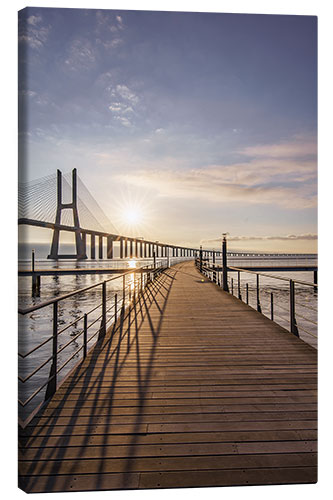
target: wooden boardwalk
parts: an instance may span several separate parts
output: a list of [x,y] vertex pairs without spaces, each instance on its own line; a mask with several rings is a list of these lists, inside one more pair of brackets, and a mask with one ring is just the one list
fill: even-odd
[[203,278],[189,261],[171,268],[151,285],[126,317],[118,323],[111,342],[111,331],[64,383],[49,403],[25,430],[19,454],[20,487],[29,492],[72,491],[110,489],[218,486],[316,482],[316,384],[317,358],[315,349]]

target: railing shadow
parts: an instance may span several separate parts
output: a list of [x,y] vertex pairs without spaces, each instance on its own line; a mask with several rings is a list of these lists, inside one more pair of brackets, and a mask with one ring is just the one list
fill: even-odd
[[[66,475],[71,481],[70,475],[76,474],[79,457],[68,460],[68,449],[65,445],[77,432],[77,426],[81,426],[80,439],[80,446],[83,450],[87,446],[97,426],[100,439],[97,452],[99,457],[95,460],[96,480],[93,488],[100,489],[102,475],[104,471],[104,460],[107,456],[108,437],[112,432],[112,418],[117,407],[117,386],[120,379],[126,377],[127,369],[131,375],[131,367],[135,366],[136,393],[134,421],[127,426],[129,438],[122,482],[125,488],[127,474],[131,472],[132,464],[131,458],[135,456],[136,445],[143,430],[143,417],[147,393],[149,389],[156,349],[165,310],[177,270],[171,268],[160,275],[146,287],[142,294],[136,297],[127,311],[122,310],[119,320],[108,332],[104,340],[96,345],[89,354],[85,362],[76,369],[62,393],[61,401],[54,406],[55,397],[48,406],[48,415],[41,420],[34,419],[29,427],[32,433],[24,438],[26,451],[29,455],[26,461],[30,464],[20,480],[20,486],[26,491],[31,491],[37,485],[41,475],[45,475],[44,492],[53,491],[57,474],[64,474],[64,466],[67,474],[62,477],[63,491],[66,490]],[[70,411],[69,417],[62,417],[61,412],[63,408]],[[26,459],[23,447],[22,458]],[[140,342],[144,338],[144,347]],[[96,421],[102,418],[102,424]],[[33,444],[37,437],[38,443]],[[82,416],[83,408],[86,413]],[[73,387],[75,394],[73,399]]]

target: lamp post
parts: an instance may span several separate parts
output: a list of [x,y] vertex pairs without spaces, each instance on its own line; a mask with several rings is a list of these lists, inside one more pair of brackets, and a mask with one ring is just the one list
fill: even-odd
[[223,290],[225,291],[229,291],[228,287],[227,260],[227,243],[226,239],[227,233],[223,233],[222,236],[223,237],[222,244],[222,266],[223,286]]

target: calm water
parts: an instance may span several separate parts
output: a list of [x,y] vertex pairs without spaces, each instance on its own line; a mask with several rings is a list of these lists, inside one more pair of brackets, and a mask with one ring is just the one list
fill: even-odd
[[[121,275],[86,275],[78,276],[41,277],[41,297],[31,298],[31,277],[19,277],[19,307],[26,307],[40,303],[53,298]],[[58,322],[58,331],[70,324],[73,324],[59,336],[58,349],[62,348],[83,329],[82,315],[92,309],[101,302],[101,287],[97,287],[89,291],[69,298],[59,303]],[[26,353],[52,335],[52,305],[23,316],[19,314],[19,353]],[[313,287],[302,284],[296,284],[296,316],[301,338],[312,345],[317,346],[316,338],[310,335],[317,335],[317,293]],[[270,317],[270,293],[274,293],[274,320],[289,330],[289,282],[272,278],[260,277],[260,299],[263,313]],[[36,268],[77,267],[94,267],[133,268],[152,263],[152,260],[106,260],[64,261],[55,262],[45,259],[48,248],[43,245],[35,246],[36,256]],[[244,266],[259,262],[263,265],[299,265],[316,263],[313,258],[297,256],[297,259],[275,258],[270,260],[261,257],[251,258],[229,258],[229,265]],[[23,360],[19,358],[19,372],[21,377],[26,377],[52,355],[52,342],[50,341]],[[69,372],[82,356],[82,351],[75,353],[82,345],[83,340],[82,335],[67,346],[59,355],[58,368],[74,355],[73,359],[67,364],[58,376],[59,381]],[[24,384],[19,383],[19,397],[23,402],[40,387],[49,376],[50,361]],[[256,308],[256,275],[241,273],[241,292],[244,301],[246,294],[245,288],[247,282],[249,289],[249,304]],[[113,308],[115,294],[117,294],[119,306],[122,297],[123,277],[118,277],[107,284],[107,308]],[[88,315],[88,340],[99,331],[101,308],[99,307]],[[313,272],[276,273],[270,272],[275,275],[306,282],[313,282]],[[37,405],[44,400],[45,388],[23,409],[20,406],[20,416],[24,420]],[[31,269],[31,248],[20,248],[19,269]],[[234,281],[234,295],[238,295],[237,273],[229,273],[229,286],[231,286],[231,276]],[[133,288],[134,274],[126,276],[125,285],[128,290]],[[112,324],[114,308],[107,313],[108,324]],[[94,343],[97,337],[95,336],[90,345]],[[177,260],[170,258],[171,264]]]

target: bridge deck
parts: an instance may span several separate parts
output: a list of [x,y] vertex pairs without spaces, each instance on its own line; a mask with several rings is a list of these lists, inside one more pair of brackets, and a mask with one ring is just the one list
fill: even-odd
[[46,407],[27,427],[20,456],[21,486],[28,492],[71,491],[102,489],[148,488],[293,483],[316,482],[316,350],[208,281],[204,282],[192,263],[183,263],[171,268],[147,289],[125,320],[120,322],[110,343],[110,333],[79,368],[71,374]]

